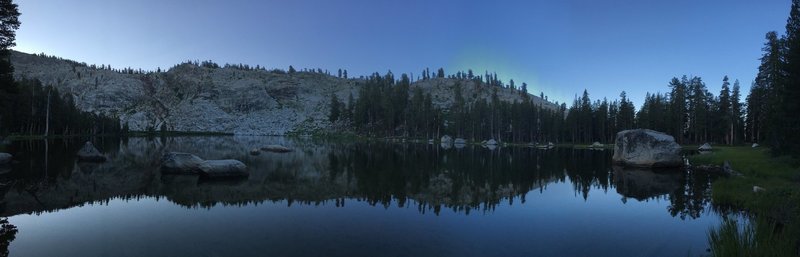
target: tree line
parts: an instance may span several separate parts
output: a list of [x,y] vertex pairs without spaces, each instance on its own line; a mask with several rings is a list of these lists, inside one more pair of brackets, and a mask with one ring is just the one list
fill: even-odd
[[[711,93],[702,78],[695,76],[674,77],[667,84],[669,91],[665,93],[648,93],[638,112],[623,90],[618,100],[591,100],[587,91],[575,99],[568,109],[564,103],[555,109],[533,104],[527,91],[527,85],[516,87],[512,79],[507,85],[488,72],[483,76],[475,76],[471,70],[446,76],[442,68],[433,73],[428,69],[423,70],[421,79],[448,78],[458,81],[452,89],[455,101],[451,106],[440,108],[431,103],[431,96],[410,83],[409,77],[404,73],[397,82],[391,73],[381,76],[376,73],[369,77],[354,101],[352,94],[345,103],[332,94],[330,120],[351,126],[356,132],[376,136],[402,136],[434,138],[445,134],[474,140],[493,139],[509,142],[551,142],[567,143],[612,142],[617,131],[634,128],[647,128],[665,132],[675,137],[678,142],[692,144],[710,142],[733,145],[748,142],[767,144],[778,153],[800,153],[800,100],[800,4],[794,0],[786,28],[786,34],[781,37],[775,31],[767,33],[758,74],[747,97],[742,100],[741,85],[737,79],[732,84],[727,76],[723,77],[718,95]],[[494,87],[491,99],[465,102],[461,88],[468,80]],[[524,100],[511,102],[497,98],[497,88],[511,88],[524,96]]]
[[[383,76],[377,73],[371,75],[360,89],[357,98],[350,95],[346,101],[339,100],[335,93],[331,95],[329,120],[349,126],[358,133],[374,136],[401,136],[423,138],[435,138],[445,134],[479,141],[489,139],[511,142],[547,142],[570,143],[612,142],[618,131],[635,128],[647,128],[665,132],[673,136],[681,143],[696,143],[713,142],[733,145],[753,140],[748,137],[745,119],[745,106],[741,99],[740,83],[737,79],[731,86],[728,76],[723,77],[718,95],[711,94],[702,78],[685,76],[672,78],[668,83],[669,93],[648,93],[638,111],[625,92],[621,92],[619,100],[592,100],[587,90],[568,107],[563,103],[555,108],[535,103],[523,87],[516,88],[497,81],[491,74],[488,82],[480,76],[476,77],[479,86],[488,86],[492,93],[488,100],[483,97],[469,103],[463,95],[463,87],[469,80],[457,75],[448,77],[457,80],[451,90],[454,100],[451,105],[440,108],[435,106],[429,93],[423,93],[422,88],[411,83],[408,75],[402,74],[399,80],[390,72]],[[498,98],[498,90],[512,88],[523,97],[521,101],[510,101]],[[428,79],[427,74],[423,72],[423,78]]]
[[755,80],[751,87],[751,91],[746,100],[747,104],[746,136],[750,140],[768,143],[776,153],[792,153],[796,155],[800,152],[800,84],[800,1],[793,0],[789,17],[787,21],[785,34],[781,37],[774,30],[766,33],[761,60]]

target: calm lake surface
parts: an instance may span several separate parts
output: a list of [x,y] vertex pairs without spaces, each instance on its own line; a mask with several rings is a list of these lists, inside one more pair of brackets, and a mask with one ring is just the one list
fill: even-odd
[[[110,161],[102,164],[77,163],[74,157],[83,140],[15,141],[3,148],[14,155],[18,163],[0,169],[0,214],[19,229],[8,248],[11,256],[701,256],[706,254],[708,229],[717,226],[722,218],[710,206],[710,176],[703,174],[614,169],[610,161],[613,152],[564,148],[545,150],[517,147],[505,147],[493,150],[475,146],[445,149],[438,145],[365,142],[359,143],[332,142],[274,137],[224,137],[118,138],[95,138],[95,145],[110,156]],[[206,159],[238,159],[248,165],[250,176],[242,180],[206,181],[194,176],[162,175],[159,169],[161,154],[166,151],[190,152]],[[293,153],[249,155],[249,150],[269,144],[283,144],[296,149]]]

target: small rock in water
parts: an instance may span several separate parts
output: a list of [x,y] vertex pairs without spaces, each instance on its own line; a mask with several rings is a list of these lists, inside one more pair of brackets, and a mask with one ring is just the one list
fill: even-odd
[[763,192],[767,189],[757,186],[753,186],[753,192],[755,193],[762,192]]
[[752,148],[756,148],[760,146],[758,143],[753,143],[752,146]]
[[452,144],[453,139],[449,135],[445,135],[440,138],[440,143],[443,144]]
[[0,152],[0,165],[10,163],[13,156],[11,154],[5,153]]
[[196,174],[200,171],[199,166],[205,161],[199,157],[192,154],[187,153],[175,152],[168,152],[162,156],[161,161],[161,165],[163,171],[169,173]]
[[87,141],[82,148],[78,151],[77,155],[79,161],[94,162],[102,162],[106,161],[106,157],[97,150],[90,141]]
[[706,143],[702,145],[697,149],[700,151],[712,151],[712,148],[710,144],[708,143]]
[[246,165],[240,161],[231,159],[227,159],[225,160],[209,160],[205,161],[199,166],[200,174],[206,177],[212,178],[227,177],[234,177],[247,176]]
[[251,149],[250,154],[253,155],[259,155],[261,151],[260,149],[254,148],[256,149]]
[[269,145],[262,148],[260,149],[262,150],[271,152],[284,153],[293,151],[292,149],[281,145]]

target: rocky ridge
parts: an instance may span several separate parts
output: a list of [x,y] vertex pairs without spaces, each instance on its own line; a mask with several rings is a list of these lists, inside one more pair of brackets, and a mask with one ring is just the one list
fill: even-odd
[[[71,95],[80,110],[120,117],[121,123],[133,131],[165,130],[188,132],[216,132],[246,135],[282,135],[330,128],[332,124],[328,120],[330,95],[334,94],[345,102],[350,94],[358,98],[358,89],[365,84],[363,79],[346,79],[315,72],[300,72],[289,74],[264,70],[245,70],[233,68],[210,68],[188,63],[181,64],[163,72],[137,74],[98,69],[73,61],[12,51],[12,61],[17,79],[27,78],[40,80],[43,84],[55,86],[65,95]],[[446,109],[454,103],[453,89],[457,83],[461,83],[464,96],[468,101],[490,98],[493,91],[491,86],[468,80],[438,78],[411,83],[413,87],[419,87],[432,95],[435,105]],[[522,96],[514,90],[498,88],[498,96],[505,101],[522,101]],[[557,106],[536,96],[530,96],[535,103],[552,109]]]

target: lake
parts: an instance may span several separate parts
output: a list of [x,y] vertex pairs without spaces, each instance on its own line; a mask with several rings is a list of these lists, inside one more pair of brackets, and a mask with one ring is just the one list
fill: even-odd
[[[212,137],[94,138],[95,145],[111,158],[103,164],[78,163],[74,157],[84,140],[15,141],[4,147],[18,162],[0,169],[0,214],[19,229],[7,247],[11,256],[699,256],[706,255],[708,229],[718,226],[722,218],[710,205],[711,175],[675,171],[626,170],[611,166],[612,151],[563,148],[545,150],[521,147],[503,147],[492,150],[478,146],[445,148],[424,143],[349,142],[273,137],[217,136]],[[190,152],[206,159],[239,159],[248,166],[249,178],[235,180],[203,180],[196,176],[160,174],[160,155],[166,151]],[[282,144],[296,149],[292,152],[249,155],[249,150],[270,144]]]

